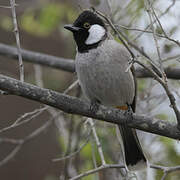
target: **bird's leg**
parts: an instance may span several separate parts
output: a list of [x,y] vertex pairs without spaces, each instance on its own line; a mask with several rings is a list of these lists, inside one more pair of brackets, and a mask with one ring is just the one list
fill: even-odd
[[93,113],[95,113],[99,110],[100,102],[96,100],[92,101],[91,100],[90,111]]
[[128,119],[132,119],[133,117],[133,111],[131,105],[127,104],[127,109],[124,113],[124,114],[127,118]]
[[132,105],[127,104],[128,107],[127,112],[128,114],[132,116],[133,114],[133,110],[131,106]]
[[122,111],[123,111],[124,115],[128,117],[131,117],[132,119],[133,111],[131,105],[127,104],[128,105],[120,106],[115,107],[119,109]]

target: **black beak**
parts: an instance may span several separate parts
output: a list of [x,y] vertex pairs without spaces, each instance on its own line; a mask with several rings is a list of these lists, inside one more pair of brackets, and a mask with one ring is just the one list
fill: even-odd
[[65,25],[64,28],[72,32],[76,32],[80,30],[81,28],[74,26],[71,24],[67,25]]

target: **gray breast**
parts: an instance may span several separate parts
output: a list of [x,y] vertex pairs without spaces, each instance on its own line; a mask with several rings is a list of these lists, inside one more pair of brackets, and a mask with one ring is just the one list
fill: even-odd
[[127,104],[125,103],[131,104],[134,98],[135,90],[133,77],[131,72],[125,72],[128,66],[129,55],[127,51],[119,44],[112,40],[106,40],[101,46],[95,49],[91,50],[87,53],[77,53],[75,62],[77,75],[81,86],[82,90],[86,97],[92,101],[95,100],[99,100],[103,104],[109,106],[121,106]]

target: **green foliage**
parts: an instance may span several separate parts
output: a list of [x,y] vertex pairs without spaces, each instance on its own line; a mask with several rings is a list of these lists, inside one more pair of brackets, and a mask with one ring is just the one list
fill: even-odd
[[13,27],[12,18],[7,16],[3,16],[2,18],[1,16],[0,23],[0,27],[7,31],[12,31]]
[[[175,148],[175,141],[171,139],[165,137],[161,137],[160,140],[163,144],[165,147],[165,151],[164,153],[166,154],[166,158],[165,162],[162,162],[163,165],[171,166],[175,166],[180,164],[180,160],[179,155],[176,151]],[[166,179],[167,180],[179,180],[179,174],[176,172],[174,175],[173,173],[168,175]],[[159,170],[158,170],[156,174],[156,179],[159,180],[160,180],[163,174],[163,172]]]
[[173,26],[169,32],[170,35],[172,35],[178,30],[178,26],[174,26],[174,28]]
[[158,120],[159,119],[163,120],[168,119],[168,116],[165,114],[158,114],[155,116]]
[[[91,159],[92,161],[92,154],[94,153],[97,164],[97,165],[101,165],[101,160],[99,155],[98,150],[95,144],[94,143],[93,141],[92,143],[88,143],[83,149],[81,153],[81,155],[84,159],[88,159],[88,161],[90,161],[92,163]],[[91,167],[92,169],[92,164]]]
[[[84,172],[90,169],[94,168],[94,166],[92,160],[92,154],[94,154],[96,160],[97,166],[101,165],[101,160],[99,155],[98,152],[97,146],[92,142],[93,143],[89,143],[82,149],[81,154],[81,155],[85,160],[83,164],[82,171],[83,172]],[[87,176],[82,179],[84,180],[96,180],[97,174],[94,174]]]
[[98,176],[95,174],[91,174],[93,175],[86,176],[81,179],[84,180],[98,180],[98,178],[95,178]]
[[91,158],[92,154],[92,148],[90,143],[88,143],[82,150],[81,152],[82,156],[82,157],[86,159],[87,158]]
[[46,176],[44,180],[58,180],[59,178],[52,175],[48,175],[47,178]]
[[163,31],[161,27],[159,26],[157,26],[155,30],[156,33],[159,34],[163,34]]
[[165,44],[163,48],[164,52],[166,53],[170,53],[172,51],[173,47],[173,45],[171,44]]
[[64,152],[66,151],[66,148],[64,140],[65,140],[63,136],[59,136],[58,140],[61,151]]
[[98,6],[100,4],[100,0],[90,0],[91,5],[94,6]]
[[146,80],[144,79],[138,79],[138,91],[142,92],[143,91],[145,90],[146,86]]
[[179,156],[176,151],[175,148],[175,141],[171,139],[165,137],[161,137],[160,141],[161,139],[161,141],[165,146],[165,151],[167,155],[167,158],[172,165],[176,165],[180,164],[180,160]]
[[163,175],[163,171],[159,170],[157,170],[156,173],[155,179],[157,180],[161,180],[161,178]]
[[131,20],[130,24],[135,20],[137,20],[141,15],[143,9],[144,11],[144,0],[131,0],[128,5],[127,8],[127,14],[131,15]]
[[53,32],[58,26],[58,25],[62,23],[65,18],[68,21],[74,21],[72,20],[76,17],[76,13],[74,9],[66,4],[56,3],[49,3],[51,4],[47,4],[41,9],[37,12],[33,9],[30,9],[25,12],[21,18],[21,25],[24,30],[34,35],[42,36],[46,36]]
[[114,38],[118,43],[122,44],[122,41],[116,36],[114,36]]

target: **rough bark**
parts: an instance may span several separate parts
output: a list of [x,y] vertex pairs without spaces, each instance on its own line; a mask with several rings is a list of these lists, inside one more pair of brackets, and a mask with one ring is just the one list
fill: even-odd
[[20,96],[46,104],[57,108],[67,113],[83,115],[84,116],[95,118],[95,119],[117,124],[122,124],[126,123],[127,126],[149,132],[168,137],[175,139],[180,139],[180,132],[177,128],[176,124],[171,123],[163,120],[159,120],[154,118],[141,115],[134,114],[132,115],[116,109],[110,108],[103,106],[99,106],[98,112],[92,112],[90,103],[81,100],[77,98],[62,94],[48,89],[44,89],[27,83],[23,83],[19,81],[12,78],[7,77],[3,75],[0,75],[0,89],[14,95]]

